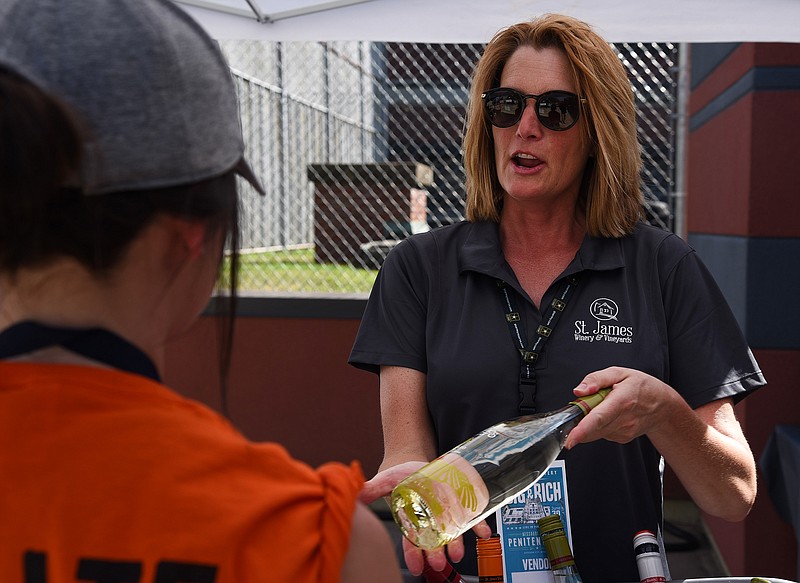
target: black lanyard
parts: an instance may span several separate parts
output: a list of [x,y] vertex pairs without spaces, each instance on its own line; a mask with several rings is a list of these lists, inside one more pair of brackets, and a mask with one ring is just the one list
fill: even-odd
[[14,325],[0,332],[0,359],[5,359],[33,352],[45,348],[57,345],[88,358],[108,365],[113,368],[147,377],[157,382],[161,382],[157,369],[150,358],[138,348],[121,337],[107,330],[100,328],[71,328],[50,326],[31,321],[26,321]]
[[541,353],[547,341],[550,337],[574,290],[578,285],[580,274],[574,274],[564,279],[558,293],[551,303],[536,331],[536,338],[531,347],[526,349],[525,344],[526,334],[521,319],[521,314],[514,309],[506,282],[498,279],[497,284],[501,292],[504,302],[505,318],[509,328],[514,345],[518,347],[521,362],[519,386],[520,402],[519,406],[521,415],[528,415],[536,412],[535,398],[536,394],[536,380],[535,367]]

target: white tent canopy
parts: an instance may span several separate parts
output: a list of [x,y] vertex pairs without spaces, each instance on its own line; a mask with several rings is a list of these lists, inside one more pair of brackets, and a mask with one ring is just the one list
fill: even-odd
[[327,0],[175,0],[218,39],[255,39],[281,41],[323,41],[346,40],[440,43],[485,43],[501,28],[543,13],[554,12],[572,15],[588,22],[605,38],[612,42],[800,42],[800,0]]

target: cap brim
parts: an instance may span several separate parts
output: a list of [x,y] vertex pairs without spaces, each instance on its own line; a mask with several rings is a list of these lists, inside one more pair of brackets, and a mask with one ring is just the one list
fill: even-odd
[[244,158],[241,158],[234,168],[234,171],[240,176],[249,182],[260,195],[265,196],[266,192],[257,177],[247,163]]

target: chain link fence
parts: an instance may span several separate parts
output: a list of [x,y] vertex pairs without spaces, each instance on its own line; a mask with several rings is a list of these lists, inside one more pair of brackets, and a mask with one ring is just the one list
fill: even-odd
[[[239,287],[245,292],[307,292],[368,293],[383,256],[397,241],[409,235],[463,219],[464,195],[461,143],[470,76],[484,46],[475,45],[345,42],[285,43],[237,40],[220,43],[231,65],[238,90],[248,159],[268,192],[265,197],[243,195],[243,265]],[[650,220],[665,228],[672,229],[672,196],[675,189],[678,46],[666,43],[614,44],[635,89],[640,135],[645,164],[642,179]]]

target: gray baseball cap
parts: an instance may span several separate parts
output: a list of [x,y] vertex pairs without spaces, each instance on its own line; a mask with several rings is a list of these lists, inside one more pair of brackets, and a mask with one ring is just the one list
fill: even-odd
[[235,170],[263,195],[263,189],[244,159],[244,148],[236,95],[230,70],[214,40],[193,20],[169,0],[1,0],[0,5],[0,63],[65,102],[78,113],[88,130],[83,169],[73,184],[89,194],[168,187],[201,181]]

